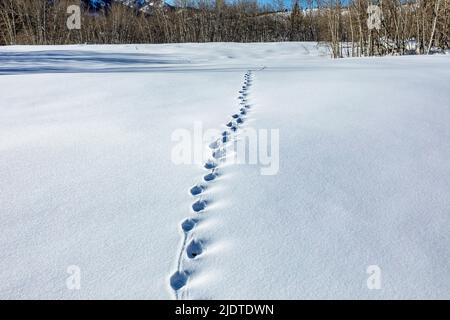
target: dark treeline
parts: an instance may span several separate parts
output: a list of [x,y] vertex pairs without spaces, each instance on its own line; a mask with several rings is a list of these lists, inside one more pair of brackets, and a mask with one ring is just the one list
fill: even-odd
[[321,39],[317,19],[310,17],[307,31],[301,27],[297,18],[292,24],[288,12],[278,12],[272,7],[261,7],[254,1],[241,1],[231,4],[220,1],[204,1],[180,3],[174,8],[157,8],[150,13],[138,11],[114,1],[109,8],[94,13],[85,7],[80,30],[70,30],[66,29],[67,7],[72,4],[81,5],[81,1],[62,0],[50,2],[45,0],[1,0],[0,9],[0,43],[5,44],[42,44],[109,43],[113,44],[126,43],[224,42],[251,42],[272,41],[307,40],[316,41]]
[[[82,1],[68,0],[0,0],[0,44],[67,44],[90,43],[101,44],[146,43],[217,42],[261,42],[284,41],[308,41],[329,42],[334,57],[349,56],[420,53],[427,53],[437,49],[444,50],[449,48],[449,0],[383,0],[378,2],[383,14],[381,29],[369,30],[367,23],[368,15],[367,8],[374,0],[354,0],[344,6],[340,0],[307,1],[303,7],[297,2],[290,8],[284,8],[281,0],[278,5],[262,6],[253,0],[243,0],[230,3],[219,0],[178,1],[175,7],[158,7],[151,12],[143,12],[113,1],[108,8],[94,12],[83,6]],[[81,5],[82,9],[81,30],[69,30],[66,26],[68,7],[74,4]]]

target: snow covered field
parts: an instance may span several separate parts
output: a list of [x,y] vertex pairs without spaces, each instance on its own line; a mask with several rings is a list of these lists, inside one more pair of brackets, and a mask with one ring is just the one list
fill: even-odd
[[[406,298],[450,298],[450,56],[365,58],[330,60],[326,49],[310,43],[220,44],[35,47],[0,47],[0,298],[78,299],[83,298],[201,299]],[[204,128],[229,132],[228,148],[247,130],[279,131],[279,153],[270,148],[280,167],[270,175],[262,175],[260,165],[218,161],[218,174],[197,197],[188,192],[209,172],[199,163],[176,165],[173,160],[174,132],[192,132],[200,124]],[[250,107],[236,133],[225,126],[244,104]],[[170,278],[178,268],[188,281],[176,294],[170,285]],[[185,236],[180,225],[187,218],[195,218],[196,224]],[[208,201],[202,213],[193,213],[192,204],[199,199]],[[251,83],[243,84],[247,71],[251,69]],[[240,89],[248,102],[239,105]],[[209,141],[201,141],[202,150],[208,150]]]

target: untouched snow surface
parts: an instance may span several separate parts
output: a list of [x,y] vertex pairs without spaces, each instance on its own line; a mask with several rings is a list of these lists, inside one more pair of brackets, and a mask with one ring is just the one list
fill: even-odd
[[[168,299],[176,297],[169,283],[181,253],[181,270],[189,275],[185,286],[177,293],[178,298],[205,299],[398,298],[450,298],[450,56],[373,58],[330,60],[325,49],[310,43],[276,43],[268,44],[203,44],[118,46],[0,47],[0,298],[117,298]],[[247,88],[249,111],[234,140],[247,128],[279,131],[279,170],[273,175],[262,175],[260,165],[221,163],[218,176],[199,197],[209,202],[202,213],[193,213],[191,206],[197,200],[188,191],[208,173],[199,163],[177,165],[172,161],[173,133],[183,128],[192,132],[199,122],[204,129],[225,130],[231,115],[239,110],[239,93],[247,70],[252,70],[252,86]],[[198,219],[184,246],[181,222],[189,216]],[[201,254],[190,260],[185,252],[192,239],[201,245]],[[369,290],[366,284],[381,272],[380,290]],[[79,278],[80,290],[71,289]],[[375,264],[376,274],[366,272]],[[200,142],[205,149],[211,141]]]

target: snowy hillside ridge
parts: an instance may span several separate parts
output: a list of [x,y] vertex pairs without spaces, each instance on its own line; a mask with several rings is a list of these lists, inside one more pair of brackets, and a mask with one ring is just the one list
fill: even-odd
[[156,8],[162,8],[165,4],[166,3],[162,0],[114,0],[114,1],[123,3],[124,4],[131,7],[138,8],[144,11],[150,11]]
[[[450,299],[450,232],[448,215],[450,182],[450,104],[450,55],[331,59],[327,46],[304,42],[276,43],[205,43],[137,45],[0,46],[0,225],[0,299],[439,299]],[[270,175],[262,175],[260,163],[232,163],[234,145],[245,139],[245,131],[251,127],[257,133],[279,131],[278,149],[269,144],[257,151],[279,154],[279,168]],[[217,135],[193,140],[190,150],[209,150],[205,162],[174,163],[173,150],[179,143],[171,138],[176,131],[195,135],[196,122],[206,130],[217,130]]]
[[112,2],[120,3],[130,7],[138,9],[145,12],[150,12],[155,9],[164,7],[167,4],[162,0],[83,0],[90,8],[95,9],[101,9],[110,6]]

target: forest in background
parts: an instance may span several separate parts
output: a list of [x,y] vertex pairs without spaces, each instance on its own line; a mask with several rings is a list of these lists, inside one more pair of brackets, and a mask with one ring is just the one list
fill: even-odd
[[[216,42],[263,42],[286,41],[310,41],[325,42],[330,45],[330,51],[334,57],[387,55],[422,54],[444,51],[450,49],[450,0],[381,0],[377,1],[365,0],[352,0],[344,2],[339,0],[305,1],[302,5],[295,1],[291,8],[286,8],[282,2],[276,2],[272,5],[261,5],[253,0],[241,0],[233,2],[201,0],[193,1],[177,1],[174,6],[155,7],[151,12],[139,10],[114,1],[110,6],[94,12],[85,6],[81,0],[1,0],[0,5],[0,45],[12,45],[99,44],[151,43]],[[66,26],[68,17],[67,8],[72,5],[79,5],[82,9],[80,30],[69,30]],[[381,14],[380,25],[376,28],[369,28],[368,20],[370,16],[368,9],[373,3],[379,6]]]

